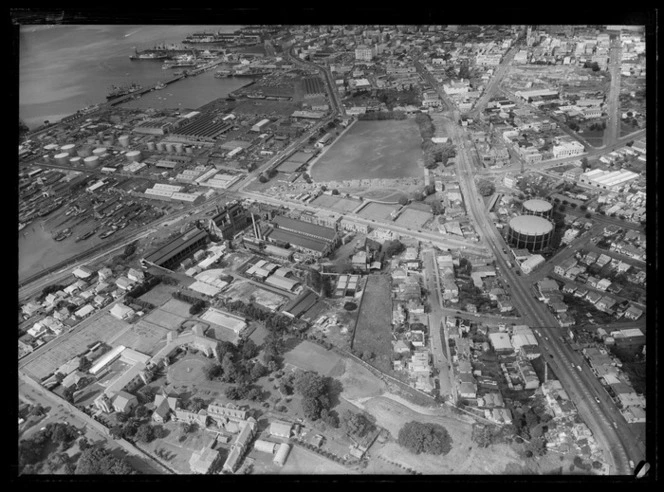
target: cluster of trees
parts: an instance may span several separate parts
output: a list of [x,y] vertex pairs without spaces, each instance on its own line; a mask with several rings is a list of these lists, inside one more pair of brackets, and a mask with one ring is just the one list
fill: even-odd
[[586,61],[583,66],[583,68],[588,68],[592,69],[593,72],[596,72],[600,70],[600,68],[598,62],[594,62]]
[[205,301],[195,296],[184,293],[180,291],[176,291],[172,293],[172,297],[192,305],[192,307],[195,305],[201,305],[198,303],[203,303],[203,308],[207,307],[208,303]]
[[237,346],[230,342],[222,341],[217,344],[217,361],[207,369],[207,374],[208,379],[218,379],[227,383],[235,383],[242,387],[247,386],[261,377],[270,372],[269,368],[257,361],[252,360],[259,354],[260,349],[250,338],[240,340]]
[[423,453],[436,455],[447,454],[451,449],[451,445],[452,441],[446,429],[440,425],[429,423],[422,423],[415,421],[411,421],[403,426],[398,435],[398,444],[415,454]]
[[377,96],[378,101],[385,104],[390,109],[396,105],[415,105],[419,106],[421,103],[421,98],[417,90],[413,89],[401,91],[387,90],[378,91]]
[[302,405],[305,417],[313,421],[321,419],[326,424],[336,428],[339,426],[339,420],[336,412],[330,411],[331,405],[331,393],[334,389],[335,384],[339,384],[333,379],[328,377],[324,377],[313,371],[299,371],[292,375],[282,379],[284,388],[288,393],[291,389],[304,398],[302,400]]
[[148,277],[141,283],[129,291],[126,296],[131,298],[136,299],[143,295],[149,291],[161,282],[162,277]]
[[76,474],[93,475],[106,475],[110,474],[117,475],[127,475],[136,474],[136,472],[124,457],[117,458],[102,446],[94,445],[84,450],[79,458],[75,471]]
[[430,203],[431,209],[432,214],[435,216],[444,214],[445,209],[442,203],[438,200],[435,200]]
[[347,409],[341,416],[340,423],[342,428],[346,433],[348,435],[354,438],[362,438],[372,433],[376,430],[375,422],[370,419],[365,413],[357,413]]
[[384,242],[381,249],[381,253],[385,255],[383,256],[388,259],[403,252],[406,248],[404,244],[397,239],[393,240],[389,240]]
[[65,287],[64,285],[58,284],[53,284],[47,286],[43,288],[40,294],[36,299],[36,302],[39,303],[43,302],[44,300],[48,295],[64,289]]
[[358,117],[359,120],[402,120],[406,119],[406,114],[402,111],[375,111],[367,113],[359,114]]
[[132,297],[127,295],[126,297],[125,295],[125,303],[129,305],[129,304],[133,304],[142,308],[143,311],[150,311],[156,308],[156,306],[146,301]]
[[130,413],[117,413],[116,418],[119,423],[110,428],[110,433],[113,438],[118,439],[124,439],[128,441],[137,442],[148,443],[155,439],[163,438],[167,435],[168,431],[161,426],[153,426],[150,422],[149,417],[150,413],[144,405],[139,405]]
[[70,447],[73,442],[78,436],[77,430],[73,426],[63,423],[48,423],[44,429],[37,432],[29,439],[24,439],[19,442],[19,469],[24,473],[31,472],[35,472],[39,464],[48,457],[47,450],[51,442],[56,445],[58,451],[62,451]]
[[495,186],[492,182],[485,179],[482,179],[478,181],[477,187],[478,185],[478,190],[481,195],[485,197],[490,196],[495,192]]
[[199,299],[195,302],[191,306],[189,309],[189,314],[194,315],[196,315],[203,311],[206,307],[207,303],[204,301]]
[[447,165],[448,160],[456,155],[456,150],[454,144],[447,142],[443,144],[436,144],[429,139],[422,142],[422,146],[424,157],[425,166],[429,169],[433,169],[437,167],[439,162],[444,166]]
[[606,122],[602,121],[600,122],[596,122],[591,124],[588,128],[592,131],[600,131],[605,129],[606,127]]
[[224,307],[230,311],[242,314],[248,318],[263,322],[268,330],[281,333],[293,326],[291,318],[281,314],[271,312],[261,308],[252,303],[246,304],[242,300],[237,300],[226,303]]
[[579,124],[575,121],[570,119],[567,122],[567,126],[573,131],[578,131],[580,127],[579,128]]
[[415,116],[415,121],[417,124],[422,138],[424,142],[431,140],[435,133],[435,128],[432,121],[430,116],[426,113],[420,113]]

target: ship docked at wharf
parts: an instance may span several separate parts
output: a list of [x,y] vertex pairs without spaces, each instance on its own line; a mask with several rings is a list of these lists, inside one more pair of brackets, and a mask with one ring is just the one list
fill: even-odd
[[111,100],[120,97],[137,92],[144,88],[140,85],[133,82],[129,85],[125,86],[117,86],[113,85],[110,90],[106,96],[106,100]]

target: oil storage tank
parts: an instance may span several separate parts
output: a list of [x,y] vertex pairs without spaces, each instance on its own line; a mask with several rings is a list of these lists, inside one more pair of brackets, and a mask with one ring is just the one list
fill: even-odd
[[148,150],[153,151],[154,151],[156,147],[155,142],[151,141],[149,141],[148,143],[147,141],[147,146]]
[[78,166],[81,165],[81,157],[77,157],[70,158],[69,163],[70,161],[70,165],[74,166]]
[[67,165],[69,161],[69,154],[66,152],[57,153],[54,157],[56,163],[60,165]]
[[162,142],[158,142],[156,146],[158,151],[160,152],[164,152],[165,150],[165,144]]
[[141,152],[138,150],[133,150],[126,153],[126,156],[129,161],[136,162],[140,161],[141,157]]
[[508,241],[514,248],[524,248],[530,251],[538,251],[546,247],[550,244],[554,231],[554,225],[548,220],[542,217],[531,215],[522,215],[512,218],[509,223],[508,234]]
[[549,219],[551,218],[553,209],[553,205],[549,202],[545,200],[541,199],[531,199],[524,202],[522,206],[522,215],[532,215]]
[[75,144],[68,144],[61,147],[61,152],[65,152],[70,156],[74,156],[75,152]]
[[97,167],[100,163],[100,158],[96,155],[91,155],[93,156],[86,157],[84,160],[84,165],[89,168],[93,168]]
[[118,140],[119,144],[123,147],[128,147],[129,145],[129,135],[125,135],[120,135],[118,138]]

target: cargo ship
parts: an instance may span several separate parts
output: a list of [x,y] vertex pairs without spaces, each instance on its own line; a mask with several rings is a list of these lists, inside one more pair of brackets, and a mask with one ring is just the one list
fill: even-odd
[[99,237],[102,239],[104,239],[116,232],[114,229],[110,229],[100,234]]
[[163,89],[167,87],[167,85],[161,82],[159,82],[154,88],[154,89],[159,90]]
[[133,93],[141,90],[144,88],[140,85],[133,82],[127,86],[114,86],[116,85],[111,86],[111,90],[109,92],[106,96],[106,99],[109,100],[113,99]]
[[135,51],[135,53],[129,56],[130,60],[134,61],[139,60],[161,60],[169,58],[169,54],[167,52],[150,50],[146,50],[141,52]]

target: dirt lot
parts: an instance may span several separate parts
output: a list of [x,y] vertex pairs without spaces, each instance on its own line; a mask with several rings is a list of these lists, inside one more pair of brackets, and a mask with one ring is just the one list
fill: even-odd
[[283,474],[357,474],[354,471],[305,449],[298,446],[293,446],[285,464],[280,468],[278,473]]
[[395,222],[399,225],[413,229],[419,229],[423,227],[425,223],[429,221],[433,216],[431,213],[413,209],[409,208],[402,212]]
[[353,348],[362,351],[372,351],[375,356],[374,363],[385,370],[391,370],[391,357],[393,350],[391,343],[391,321],[392,311],[391,288],[391,278],[386,275],[373,275],[368,277],[355,330]]
[[153,288],[138,299],[148,302],[158,307],[163,305],[169,301],[173,299],[172,292],[176,291],[178,287],[163,284],[159,284]]
[[328,181],[342,179],[414,177],[422,175],[422,156],[419,131],[414,121],[410,120],[395,121],[358,121],[340,138],[336,141],[318,161],[312,170],[312,178],[317,181]]
[[363,398],[381,395],[387,388],[385,383],[375,376],[367,369],[359,363],[345,357],[341,362],[343,363],[336,366],[330,375],[341,382],[343,386],[341,397],[349,401]]
[[265,289],[263,289],[248,281],[239,280],[232,283],[224,295],[229,296],[233,299],[242,301],[248,304],[250,296],[254,298],[255,302],[269,309],[277,310],[288,301],[288,297],[279,295]]
[[340,197],[337,195],[326,195],[324,193],[310,203],[314,206],[324,208],[343,213],[344,212],[349,212],[355,209],[362,203],[358,200]]
[[168,330],[162,327],[149,322],[146,320],[142,320],[130,326],[130,328],[114,341],[114,345],[123,345],[144,354],[153,355],[161,348],[159,341],[165,339],[168,332]]
[[310,370],[315,371],[324,376],[330,375],[335,367],[341,362],[341,356],[314,343],[306,341],[302,341],[292,350],[286,353],[284,357],[285,362],[304,370]]
[[358,215],[369,219],[380,220],[390,220],[390,215],[393,211],[398,209],[400,207],[397,205],[391,205],[376,203],[372,203],[374,202],[368,204],[359,211]]

